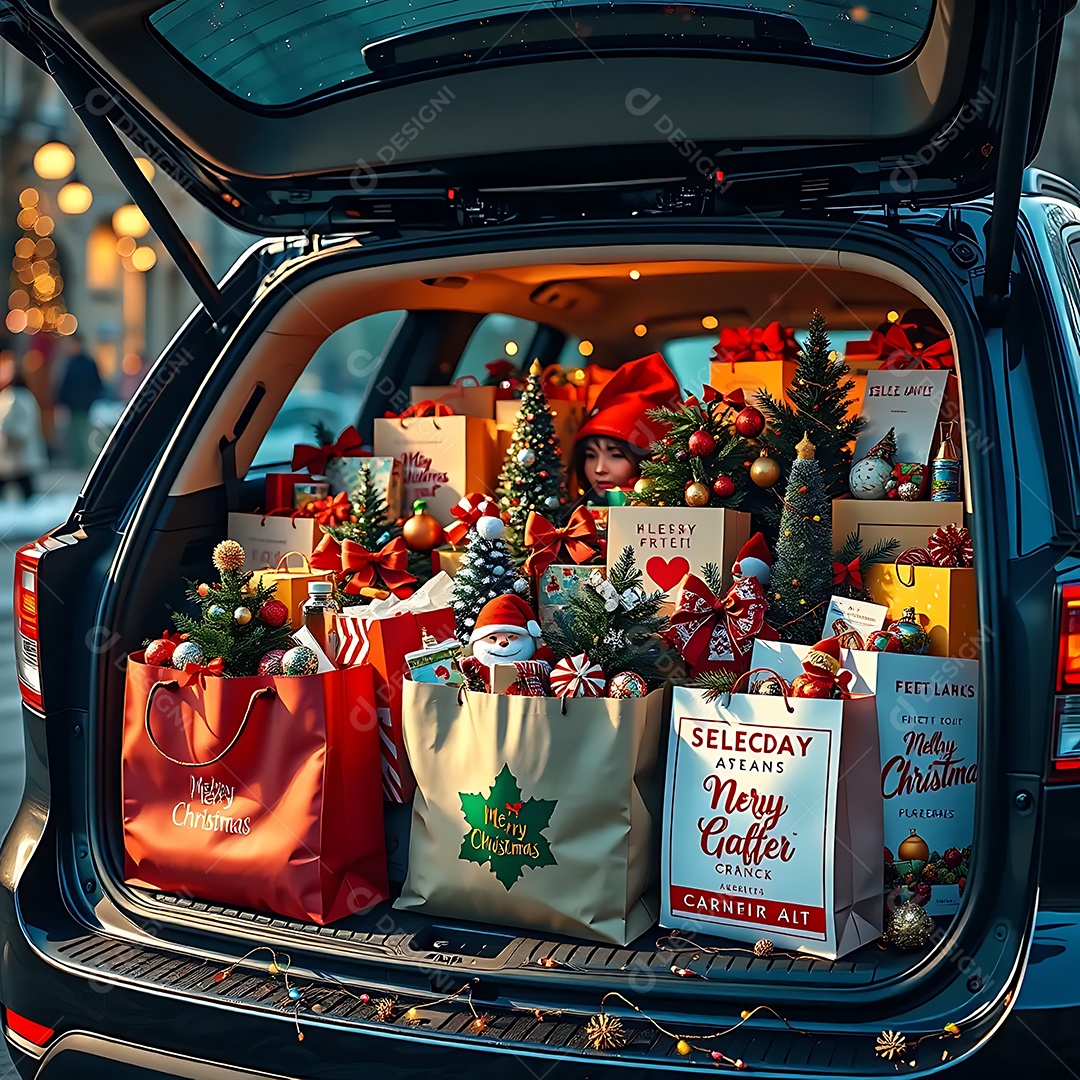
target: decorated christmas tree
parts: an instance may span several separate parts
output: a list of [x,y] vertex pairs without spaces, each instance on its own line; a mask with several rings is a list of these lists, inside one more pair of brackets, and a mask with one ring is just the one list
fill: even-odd
[[831,501],[824,489],[821,470],[815,458],[815,447],[806,433],[796,447],[796,459],[792,464],[784,500],[768,595],[770,624],[779,632],[783,641],[812,644],[819,640],[826,609],[833,591],[833,578]]
[[520,409],[497,490],[498,507],[508,518],[508,540],[520,549],[528,514],[534,510],[557,525],[561,525],[562,509],[566,502],[565,472],[549,406],[541,385],[541,369],[538,361],[533,361],[521,400]]
[[338,540],[349,539],[360,544],[369,551],[386,543],[400,533],[400,529],[387,523],[385,519],[387,508],[384,491],[380,485],[372,479],[370,467],[364,464],[359,471],[359,484],[349,495],[355,521],[328,526],[323,528]]
[[188,639],[185,645],[195,644],[202,658],[197,658],[193,649],[187,650],[194,662],[206,664],[219,658],[224,662],[222,674],[226,676],[257,675],[260,658],[269,650],[290,648],[292,630],[287,605],[274,598],[274,588],[251,584],[252,572],[244,570],[245,552],[239,543],[225,539],[214,548],[212,559],[220,577],[220,583],[197,583],[189,587],[186,598],[199,607],[199,617],[194,617],[181,612],[174,613],[173,620],[178,631]]
[[643,575],[636,565],[633,548],[627,545],[604,579],[600,570],[580,585],[579,595],[571,598],[567,607],[556,614],[556,629],[547,631],[545,642],[560,659],[585,653],[591,662],[600,666],[608,679],[624,671],[634,672],[649,680],[670,669],[678,659],[674,652],[666,649],[660,635],[667,629],[668,619],[660,613],[666,594],[661,591],[647,593],[642,587]]
[[458,638],[467,645],[481,608],[494,597],[509,593],[526,594],[528,589],[528,582],[519,574],[504,537],[505,525],[499,517],[481,517],[469,532],[464,555],[454,580],[452,602]]
[[647,505],[744,508],[755,509],[764,501],[763,490],[775,482],[780,468],[768,456],[762,457],[765,418],[758,409],[745,405],[740,394],[723,398],[713,389],[705,387],[701,399],[691,396],[673,408],[650,409],[649,417],[668,426],[668,433],[652,446],[652,459],[642,463],[642,478],[637,484],[631,501]]
[[766,391],[757,391],[757,400],[768,421],[770,445],[776,450],[775,458],[784,463],[794,462],[797,444],[806,432],[813,442],[825,492],[831,499],[848,494],[848,476],[852,462],[852,445],[865,424],[861,417],[849,415],[855,384],[846,365],[833,351],[826,329],[826,322],[820,311],[815,310],[810,318],[809,330],[800,352],[793,381],[787,392],[787,400],[776,400]]

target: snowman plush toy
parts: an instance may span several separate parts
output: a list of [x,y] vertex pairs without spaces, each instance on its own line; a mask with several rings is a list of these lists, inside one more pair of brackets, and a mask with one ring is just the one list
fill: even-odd
[[490,689],[491,683],[491,668],[498,664],[521,664],[532,660],[537,666],[551,663],[553,655],[541,642],[541,629],[527,602],[515,594],[506,594],[489,600],[480,611],[470,637],[472,655],[461,660],[462,670],[468,675],[478,678]]

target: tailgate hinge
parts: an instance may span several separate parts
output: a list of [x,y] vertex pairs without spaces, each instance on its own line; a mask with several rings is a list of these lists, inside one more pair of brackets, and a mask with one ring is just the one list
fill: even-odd
[[54,53],[48,57],[50,73],[98,147],[173,259],[217,327],[223,326],[229,310],[223,295],[210,273],[150,182],[142,172],[107,115],[108,109],[90,107],[89,102],[100,100],[101,92],[85,72],[63,55]]

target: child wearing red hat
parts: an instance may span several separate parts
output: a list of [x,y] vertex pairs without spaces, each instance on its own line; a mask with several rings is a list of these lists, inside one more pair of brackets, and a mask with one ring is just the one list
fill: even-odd
[[621,366],[602,390],[576,438],[573,459],[574,472],[585,491],[580,501],[606,505],[608,491],[616,488],[631,489],[640,474],[641,461],[649,456],[652,444],[666,433],[668,426],[647,417],[647,410],[672,405],[681,399],[679,384],[661,355],[655,353]]

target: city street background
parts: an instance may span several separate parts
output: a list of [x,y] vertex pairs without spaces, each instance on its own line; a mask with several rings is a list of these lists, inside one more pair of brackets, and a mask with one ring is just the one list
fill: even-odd
[[[12,261],[8,305],[0,314],[0,390],[18,366],[38,404],[50,463],[33,477],[35,492],[24,503],[10,484],[0,488],[0,836],[5,834],[21,800],[24,766],[21,708],[15,669],[12,611],[13,564],[16,550],[66,519],[87,471],[70,436],[81,431],[63,407],[55,409],[65,368],[64,339],[77,332],[102,381],[101,397],[82,432],[84,445],[98,445],[140,384],[149,362],[163,350],[196,302],[186,282],[47,75],[0,42],[0,248]],[[1080,13],[1067,18],[1055,95],[1037,164],[1080,184]],[[215,278],[222,276],[252,240],[223,225],[144,158],[141,167]],[[334,374],[347,356],[320,351],[311,367],[323,379],[318,393],[334,404]],[[69,171],[51,171],[40,152],[53,146],[52,156],[72,155]],[[389,335],[397,313],[373,317],[368,334]],[[355,355],[377,355],[378,345],[365,340],[364,350],[342,338],[338,347]],[[18,1075],[0,1048],[0,1080]],[[306,435],[310,425],[302,418],[299,435]]]

